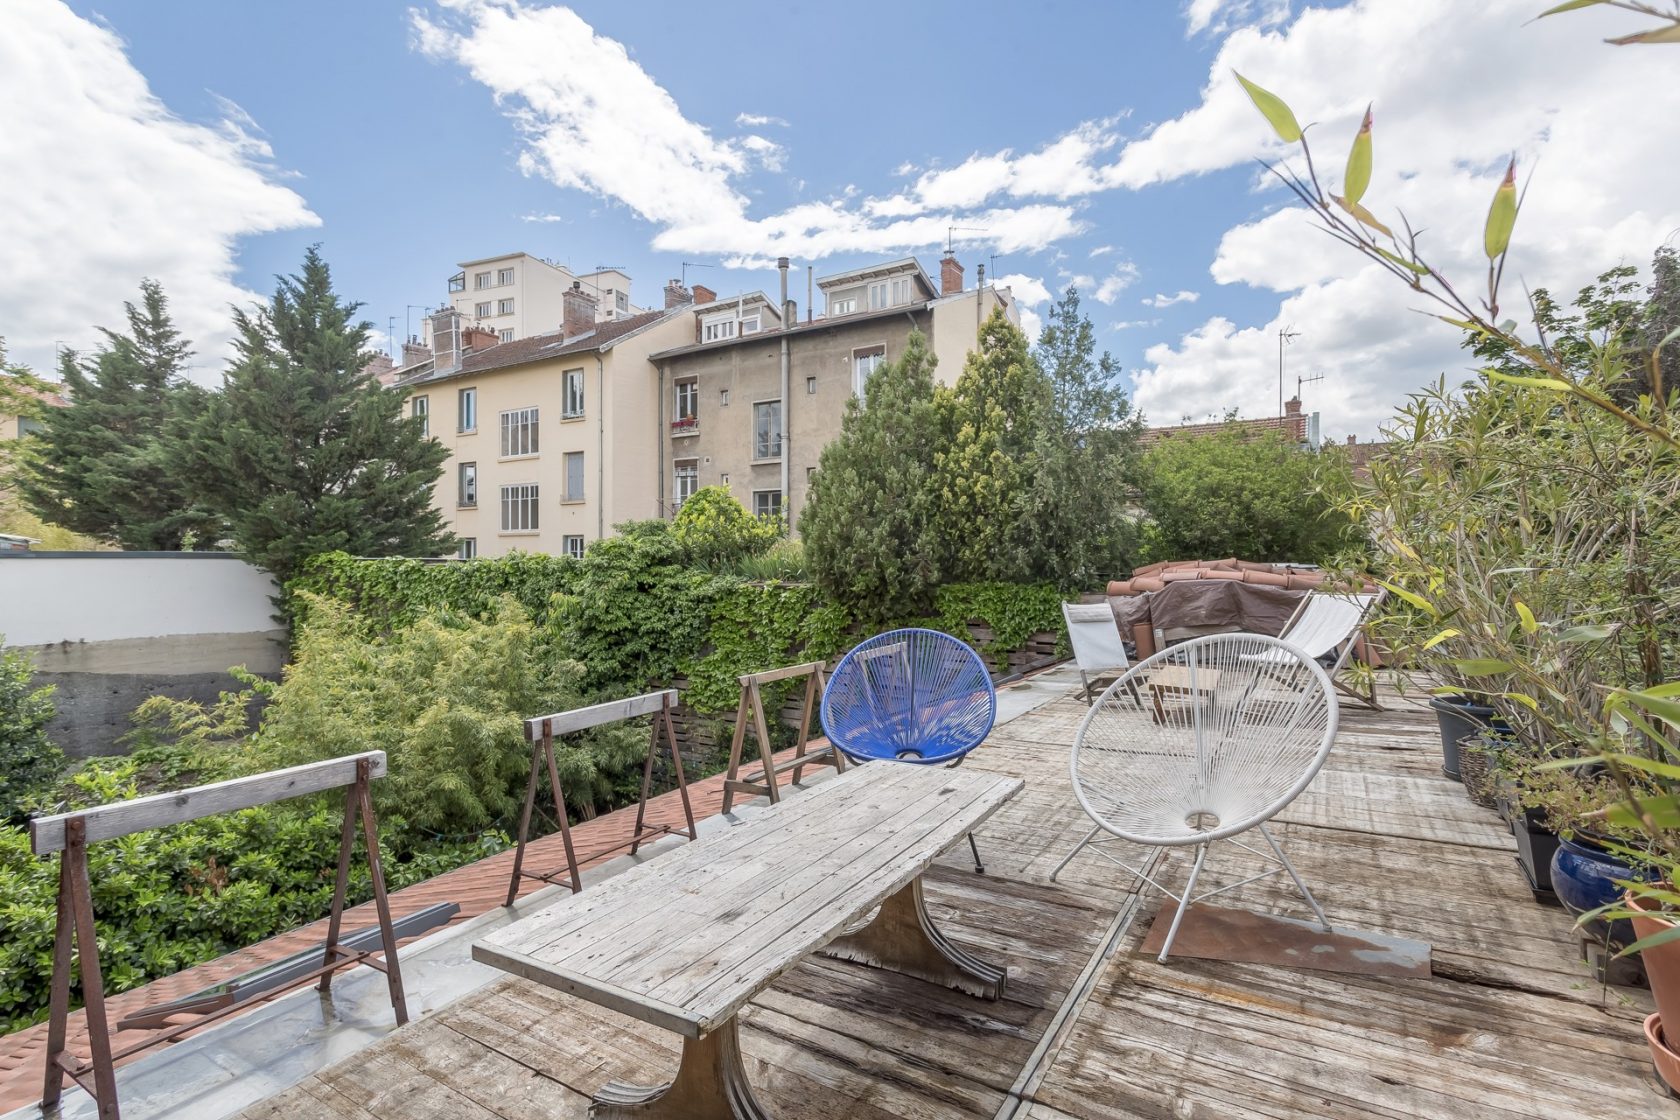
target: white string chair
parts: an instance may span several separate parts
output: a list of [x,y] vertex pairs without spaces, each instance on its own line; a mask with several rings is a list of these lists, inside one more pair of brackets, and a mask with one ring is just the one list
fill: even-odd
[[[1087,847],[1180,902],[1158,958],[1165,962],[1187,906],[1286,870],[1325,930],[1331,929],[1321,908],[1264,824],[1309,786],[1327,758],[1337,732],[1339,708],[1330,678],[1316,661],[1282,639],[1250,634],[1219,634],[1191,640],[1150,656],[1107,688],[1084,718],[1072,748],[1070,764],[1074,794],[1095,824],[1050,876],[1052,880]],[[1132,867],[1101,846],[1118,842],[1158,848],[1195,847],[1194,861],[1182,893],[1173,893],[1143,867]],[[1211,845],[1223,839],[1277,865],[1260,873],[1197,895],[1196,891]],[[1262,834],[1270,854],[1234,838],[1252,828]],[[1133,687],[1146,699],[1141,706],[1130,702]]]

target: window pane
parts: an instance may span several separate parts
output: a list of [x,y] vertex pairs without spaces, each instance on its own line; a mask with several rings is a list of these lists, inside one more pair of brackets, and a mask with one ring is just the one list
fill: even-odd
[[565,501],[579,501],[584,499],[584,456],[582,452],[568,452],[565,456]]
[[755,459],[775,458],[781,455],[782,436],[781,423],[781,401],[755,403]]
[[476,429],[476,390],[472,388],[467,388],[458,391],[458,430],[465,432]]

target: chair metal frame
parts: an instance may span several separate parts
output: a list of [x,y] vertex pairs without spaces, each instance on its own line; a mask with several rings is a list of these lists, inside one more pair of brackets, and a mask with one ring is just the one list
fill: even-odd
[[[1339,707],[1333,681],[1318,661],[1282,639],[1250,634],[1219,634],[1202,637],[1155,653],[1110,685],[1082,719],[1070,756],[1070,772],[1075,799],[1095,824],[1050,874],[1053,882],[1079,853],[1088,848],[1179,903],[1157,959],[1165,963],[1186,910],[1193,904],[1286,871],[1326,932],[1332,928],[1322,908],[1265,824],[1298,797],[1316,777],[1332,749],[1339,724]],[[1188,662],[1193,689],[1201,652],[1211,647],[1239,642],[1262,645],[1284,656],[1283,664],[1301,667],[1309,673],[1307,688],[1317,688],[1326,710],[1325,725],[1317,751],[1289,786],[1260,809],[1232,822],[1219,821],[1218,827],[1184,836],[1152,836],[1127,831],[1113,824],[1087,795],[1080,773],[1080,752],[1093,721],[1101,718],[1123,688],[1147,680],[1163,664]],[[1144,866],[1135,867],[1098,846],[1116,841],[1153,848],[1195,847],[1194,863],[1182,892],[1172,891]],[[1196,894],[1212,845],[1225,840],[1254,855],[1275,862],[1276,866],[1241,880]],[[1192,718],[1198,755],[1202,756],[1204,727],[1200,696],[1193,691],[1189,702],[1196,711]],[[1253,664],[1253,677],[1244,684],[1241,702],[1247,703],[1267,671],[1266,665]],[[1251,829],[1258,830],[1266,842],[1269,853],[1234,838]],[[1300,723],[1307,694],[1297,696],[1294,721]]]
[[[1079,670],[1082,684],[1081,697],[1088,704],[1093,704],[1098,693],[1097,686],[1105,676],[1123,675],[1132,665],[1125,651],[1124,639],[1110,605],[1105,601],[1101,603],[1063,603],[1061,608],[1075,662]],[[1106,627],[1102,620],[1078,618],[1088,607],[1093,615],[1098,608],[1106,615]],[[1131,693],[1141,706],[1141,697],[1134,688]]]

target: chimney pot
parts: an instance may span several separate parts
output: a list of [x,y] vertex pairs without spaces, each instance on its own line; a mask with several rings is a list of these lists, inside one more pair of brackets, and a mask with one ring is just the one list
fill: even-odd
[[947,296],[957,294],[963,290],[964,268],[957,260],[952,252],[947,251],[941,262],[941,295]]
[[677,279],[671,279],[665,287],[664,292],[665,300],[664,305],[667,310],[694,302],[694,295]]

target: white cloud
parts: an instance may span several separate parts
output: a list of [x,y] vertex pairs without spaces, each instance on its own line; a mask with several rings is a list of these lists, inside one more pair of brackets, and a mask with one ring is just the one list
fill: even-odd
[[1114,331],[1121,331],[1138,328],[1145,328],[1159,325],[1160,319],[1119,320],[1110,324],[1110,329]]
[[563,223],[568,220],[563,216],[553,213],[538,213],[534,212],[521,215],[519,220],[529,223]]
[[736,125],[744,127],[762,127],[772,125],[780,127],[791,127],[786,119],[777,116],[743,113],[737,115],[735,119]]
[[1187,26],[1187,36],[1194,36],[1205,32],[1218,36],[1240,26],[1272,26],[1287,19],[1289,12],[1289,0],[1188,0],[1184,9]]
[[1032,345],[1037,343],[1043,327],[1042,318],[1037,311],[1026,307],[1019,308],[1020,326],[1029,344]]
[[109,28],[80,18],[53,0],[11,0],[0,45],[0,98],[13,107],[0,131],[0,167],[5,167],[5,204],[0,207],[0,328],[13,358],[49,371],[57,342],[84,349],[98,341],[93,325],[121,326],[123,300],[136,300],[142,277],[162,282],[178,326],[194,342],[200,379],[214,379],[231,333],[229,306],[257,298],[234,281],[238,240],[245,236],[319,224],[300,194],[279,184],[270,149],[245,111],[223,100],[222,119],[210,126],[182,120],[157,98],[126,56],[123,43]]
[[[1157,184],[1285,154],[1230,75],[1233,67],[1277,93],[1313,128],[1318,168],[1332,190],[1339,188],[1341,160],[1368,100],[1375,99],[1375,171],[1364,203],[1391,223],[1400,211],[1425,230],[1424,253],[1473,297],[1485,274],[1480,227],[1505,157],[1515,149],[1521,172],[1536,168],[1506,272],[1505,312],[1520,318],[1524,285],[1570,294],[1604,268],[1623,261],[1644,265],[1666,234],[1680,224],[1680,200],[1672,190],[1680,159],[1651,139],[1650,122],[1680,117],[1680,84],[1673,80],[1673,58],[1661,52],[1610,48],[1600,42],[1619,22],[1591,12],[1536,23],[1528,0],[1494,0],[1474,7],[1443,0],[1359,1],[1344,8],[1307,10],[1281,31],[1237,30],[1220,46],[1199,104],[1121,150],[1116,177],[1131,185]],[[1139,407],[1169,417],[1239,406],[1245,415],[1271,415],[1277,408],[1277,331],[1288,324],[1302,333],[1289,352],[1284,396],[1293,394],[1295,372],[1325,372],[1306,402],[1335,429],[1370,436],[1407,393],[1445,372],[1455,380],[1471,372],[1455,331],[1416,314],[1420,298],[1312,228],[1311,218],[1268,183],[1262,213],[1225,231],[1209,270],[1215,281],[1280,293],[1278,311],[1247,327],[1214,316],[1174,344],[1153,347],[1135,378]],[[1375,50],[1372,43],[1403,45],[1405,49]]]
[[1129,261],[1119,263],[1102,282],[1095,287],[1094,296],[1099,302],[1111,306],[1118,298],[1122,291],[1135,282],[1139,275],[1139,271],[1136,265]]
[[993,281],[996,286],[1009,288],[1017,301],[1023,307],[1034,307],[1052,300],[1054,296],[1041,278],[1019,273],[996,276]]
[[1142,305],[1156,308],[1165,308],[1181,303],[1193,303],[1198,301],[1201,296],[1198,292],[1182,289],[1172,296],[1158,293],[1153,297],[1145,298],[1141,301]]
[[1114,252],[1115,246],[1105,244],[1091,249],[1088,255],[1091,259]]
[[[417,47],[434,59],[459,64],[490,91],[506,116],[519,128],[525,145],[518,164],[524,172],[622,204],[657,228],[651,244],[661,252],[710,253],[745,259],[785,254],[810,260],[840,253],[897,252],[941,244],[951,224],[985,227],[985,241],[1001,253],[1041,249],[1086,228],[1066,200],[1079,192],[1079,152],[1115,143],[1105,124],[1085,126],[1042,150],[1019,159],[978,157],[950,170],[923,174],[908,192],[883,198],[858,198],[854,187],[831,199],[802,203],[766,216],[752,217],[749,197],[736,185],[758,166],[774,172],[785,167],[783,148],[761,136],[721,138],[685,116],[673,98],[614,40],[599,35],[569,8],[536,6],[523,0],[437,0],[438,13],[412,12]],[[738,124],[756,123],[754,115],[744,114]]]

